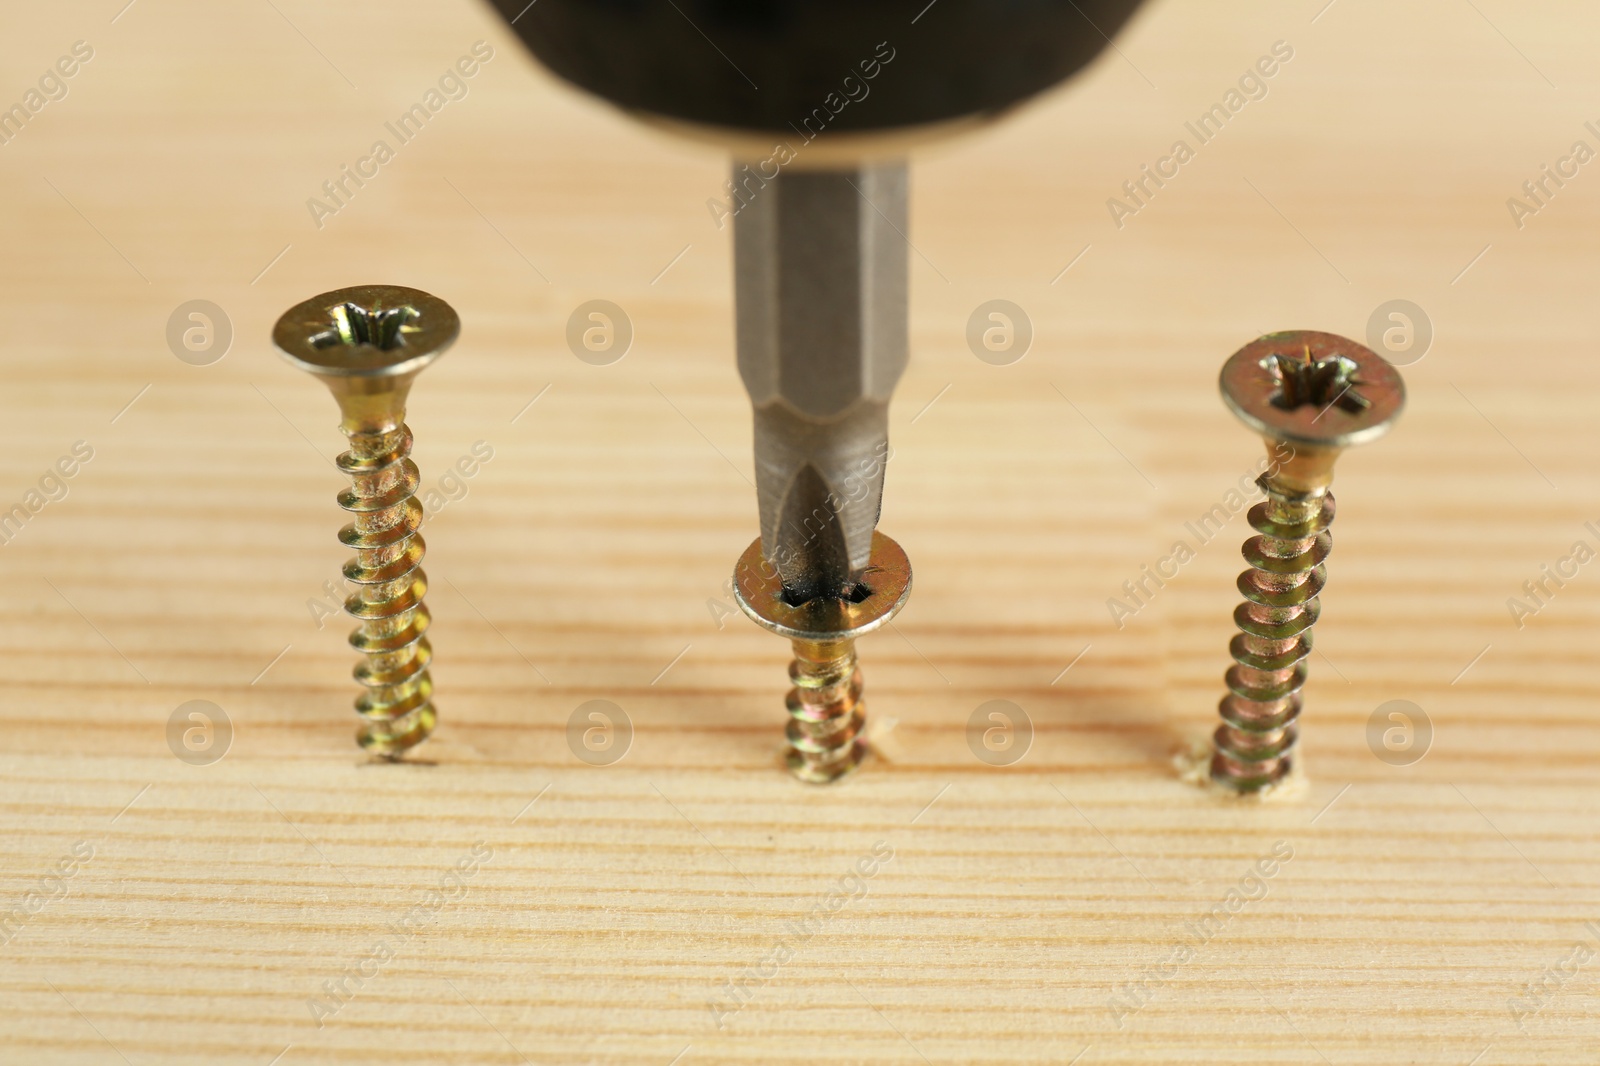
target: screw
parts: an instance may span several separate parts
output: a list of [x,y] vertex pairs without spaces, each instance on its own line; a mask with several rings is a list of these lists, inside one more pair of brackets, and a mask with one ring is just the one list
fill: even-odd
[[1281,780],[1291,772],[1313,628],[1320,613],[1319,594],[1325,583],[1335,503],[1330,491],[1334,462],[1344,448],[1376,439],[1388,430],[1404,406],[1404,386],[1397,369],[1372,351],[1341,336],[1309,330],[1267,334],[1232,355],[1219,377],[1223,399],[1239,419],[1264,437],[1274,464],[1256,480],[1267,498],[1249,511],[1249,522],[1258,532],[1241,549],[1250,566],[1236,582],[1245,600],[1233,613],[1239,630],[1229,648],[1235,663],[1225,674],[1229,693],[1221,700],[1210,773],[1212,780],[1240,792],[1256,792]]
[[791,718],[786,731],[788,750],[786,761],[792,775],[813,785],[835,781],[857,767],[865,759],[863,682],[855,651],[855,639],[887,624],[903,606],[910,594],[911,570],[907,556],[896,542],[876,530],[872,537],[869,564],[847,598],[819,596],[796,605],[790,602],[777,567],[765,559],[759,537],[743,554],[735,568],[734,585],[737,604],[760,626],[791,640],[794,654],[789,670],[793,686],[785,701]]
[[338,456],[337,466],[352,478],[352,488],[338,494],[338,505],[355,516],[338,537],[356,552],[342,572],[359,590],[345,601],[345,611],[359,621],[348,640],[363,657],[353,675],[366,688],[354,703],[364,721],[356,737],[365,750],[393,759],[428,738],[437,722],[428,667],[433,653],[425,634],[432,617],[423,603],[427,579],[420,566],[426,547],[418,531],[424,512],[415,494],[421,476],[409,456],[413,435],[404,421],[406,400],[415,377],[456,341],[460,318],[446,302],[419,290],[396,286],[366,285],[327,292],[290,308],[274,326],[273,341],[290,363],[320,379],[337,399],[350,449]]

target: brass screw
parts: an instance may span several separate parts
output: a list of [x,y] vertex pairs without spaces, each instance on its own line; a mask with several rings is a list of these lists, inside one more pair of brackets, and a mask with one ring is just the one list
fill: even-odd
[[290,363],[320,379],[337,399],[350,449],[339,456],[336,465],[352,478],[352,487],[338,495],[338,504],[355,516],[338,537],[356,552],[342,572],[359,590],[345,601],[345,610],[360,622],[348,638],[363,658],[353,675],[366,688],[354,704],[364,721],[356,736],[361,747],[375,754],[394,759],[428,738],[437,722],[428,667],[433,653],[425,634],[432,618],[424,603],[426,577],[420,566],[426,547],[418,531],[424,512],[415,497],[420,472],[409,456],[413,436],[404,421],[406,400],[415,377],[453,344],[459,332],[459,317],[447,303],[419,290],[397,286],[367,285],[326,292],[291,308],[277,321],[272,339]]
[[1320,614],[1319,594],[1325,583],[1335,503],[1330,491],[1334,463],[1342,449],[1377,438],[1388,430],[1404,406],[1404,385],[1396,368],[1371,350],[1337,335],[1308,330],[1266,334],[1234,354],[1222,369],[1220,384],[1224,401],[1240,420],[1263,436],[1275,464],[1257,480],[1267,497],[1249,511],[1249,522],[1261,534],[1246,541],[1242,553],[1251,566],[1236,582],[1245,600],[1233,613],[1239,631],[1229,647],[1235,663],[1225,674],[1229,692],[1218,705],[1222,723],[1215,732],[1210,778],[1238,792],[1256,792],[1281,780],[1291,772],[1314,623]]
[[869,565],[848,598],[820,596],[797,605],[789,602],[777,567],[765,559],[759,537],[742,555],[735,569],[734,586],[737,603],[758,625],[791,640],[794,654],[789,670],[793,686],[785,702],[791,718],[787,728],[787,766],[798,779],[815,785],[834,781],[856,768],[865,759],[863,683],[855,651],[855,639],[887,624],[908,600],[911,583],[910,563],[898,544],[882,533],[873,532]]

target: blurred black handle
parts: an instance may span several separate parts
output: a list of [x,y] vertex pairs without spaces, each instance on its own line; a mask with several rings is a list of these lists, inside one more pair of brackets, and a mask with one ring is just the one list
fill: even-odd
[[1132,15],[1141,0],[917,0],[535,0],[491,0],[534,55],[558,76],[619,106],[698,123],[752,131],[861,132],[952,120],[999,110],[1055,85],[1090,62]]

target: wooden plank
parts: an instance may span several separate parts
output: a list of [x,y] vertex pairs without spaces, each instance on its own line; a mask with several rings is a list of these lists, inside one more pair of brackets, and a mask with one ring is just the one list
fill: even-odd
[[[920,154],[914,170],[913,361],[896,400],[885,528],[911,552],[917,589],[895,628],[862,642],[878,760],[840,788],[804,789],[777,770],[785,647],[733,613],[723,584],[754,529],[748,407],[732,366],[729,243],[706,207],[723,174],[715,152],[655,135],[551,82],[478,4],[169,3],[33,6],[10,14],[0,104],[22,95],[77,40],[94,54],[1,151],[6,388],[0,396],[0,510],[21,501],[79,440],[94,452],[1,547],[7,743],[0,760],[0,910],[21,909],[0,950],[0,1061],[80,1064],[615,1063],[1545,1063],[1594,1061],[1599,924],[1593,645],[1600,593],[1587,558],[1518,625],[1507,603],[1582,543],[1600,549],[1591,295],[1600,186],[1584,166],[1518,226],[1505,202],[1592,132],[1594,10],[1563,5],[1153,4],[1084,79],[986,133]],[[1224,667],[1243,518],[1200,543],[1185,525],[1221,503],[1260,451],[1215,397],[1221,361],[1259,330],[1307,327],[1364,337],[1373,309],[1395,298],[1424,307],[1436,335],[1426,358],[1406,367],[1412,406],[1393,436],[1341,462],[1337,542],[1308,694],[1305,787],[1264,805],[1227,802],[1178,781],[1172,758],[1209,731]],[[425,485],[454,495],[427,523],[441,728],[415,765],[370,766],[354,750],[345,626],[318,607],[340,563],[332,402],[269,350],[269,324],[307,294],[367,280],[414,284],[452,301],[466,322],[461,345],[420,380],[411,415]],[[319,229],[307,204],[480,39],[493,59]],[[1295,55],[1119,229],[1105,204],[1280,40]],[[565,348],[567,316],[592,297],[624,306],[636,338],[620,363],[591,367]],[[994,297],[1022,305],[1036,333],[1025,359],[996,368],[966,349],[967,316]],[[163,334],[174,308],[196,298],[222,306],[235,335],[225,359],[200,367],[175,359]],[[635,733],[620,763],[592,768],[567,748],[568,719],[591,698],[621,705]],[[1025,758],[991,768],[968,748],[968,717],[996,698],[1018,704],[1035,731]],[[168,747],[169,720],[197,698],[223,707],[235,735],[220,762],[186,765]],[[1366,739],[1378,706],[1399,698],[1426,712],[1432,747],[1408,767],[1381,762]],[[1106,604],[1182,537],[1197,554],[1119,629]],[[462,485],[439,480],[478,440],[494,457]]]

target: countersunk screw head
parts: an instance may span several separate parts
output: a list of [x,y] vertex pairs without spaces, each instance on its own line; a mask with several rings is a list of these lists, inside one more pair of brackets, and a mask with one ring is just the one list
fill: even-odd
[[903,549],[888,536],[875,530],[872,539],[872,558],[856,591],[860,598],[817,597],[797,605],[790,602],[776,567],[765,559],[759,537],[744,552],[735,568],[734,583],[735,600],[744,612],[761,627],[790,639],[825,644],[855,639],[888,624],[909,599],[912,576],[910,563]]
[[326,384],[340,404],[345,432],[388,432],[403,422],[406,397],[416,376],[450,347],[459,335],[460,319],[448,303],[421,290],[401,286],[365,285],[330,291],[300,303],[283,314],[274,326],[273,341],[291,364],[310,373]]
[[1393,365],[1363,345],[1337,335],[1314,331],[1288,331],[1264,335],[1238,351],[1226,362],[1219,384],[1225,402],[1240,420],[1270,441],[1284,441],[1318,450],[1334,451],[1375,439],[1387,431],[1403,409],[1406,394],[1401,377]]

